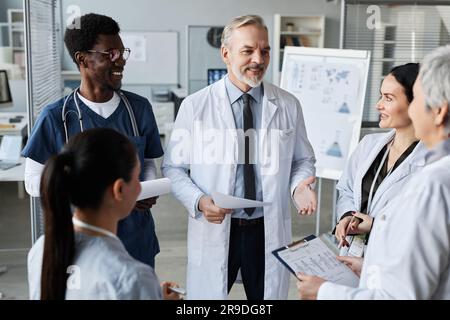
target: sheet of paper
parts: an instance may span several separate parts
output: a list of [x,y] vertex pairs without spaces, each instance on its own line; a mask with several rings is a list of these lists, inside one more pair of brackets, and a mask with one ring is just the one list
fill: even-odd
[[337,259],[336,256],[326,245],[320,238],[316,238],[308,242],[306,246],[302,246],[298,245],[285,250],[279,251],[278,254],[295,272],[300,272],[309,275],[315,275],[335,283],[352,287],[357,287],[359,283],[359,279],[355,273],[348,267]]
[[270,205],[271,203],[245,199],[231,196],[218,192],[213,192],[212,195],[213,200],[216,206],[227,209],[239,209],[259,207],[266,206]]
[[165,194],[169,193],[171,190],[171,183],[170,179],[166,178],[161,178],[163,179],[159,179],[146,181],[141,182],[141,185],[142,189],[140,194],[137,200],[139,201],[145,199]]
[[20,158],[21,147],[22,143],[22,136],[11,136],[7,135],[2,138],[0,146],[0,160],[1,160],[9,162],[18,162]]

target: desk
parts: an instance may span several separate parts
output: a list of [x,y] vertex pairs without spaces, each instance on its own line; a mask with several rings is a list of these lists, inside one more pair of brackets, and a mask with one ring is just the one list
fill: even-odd
[[23,199],[24,197],[24,180],[25,162],[25,158],[21,156],[20,161],[20,165],[14,167],[6,170],[0,170],[0,182],[5,181],[17,181],[18,183],[18,195],[19,199]]
[[[27,134],[27,113],[25,112],[9,113],[11,112],[0,112],[0,136],[9,135],[17,135],[26,136]],[[9,119],[11,118],[15,118],[17,116],[23,116],[23,117],[19,123],[9,123]]]
[[[27,135],[27,112],[18,112],[14,113],[8,112],[0,112],[0,132],[0,136],[9,135],[20,135],[23,137]],[[25,161],[25,157],[20,159],[21,165],[11,168],[7,170],[0,170],[0,181],[18,181],[18,197],[23,200],[24,196],[24,185],[23,183],[24,179]],[[9,118],[14,118],[17,116],[23,116],[20,122],[16,123],[9,123]],[[6,124],[7,128],[1,126]]]

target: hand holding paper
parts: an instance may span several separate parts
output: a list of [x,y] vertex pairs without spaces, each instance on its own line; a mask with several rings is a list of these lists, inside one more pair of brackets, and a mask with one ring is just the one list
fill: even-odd
[[142,211],[147,211],[147,210],[152,208],[156,203],[159,196],[155,196],[155,197],[148,198],[143,200],[137,201],[135,205],[135,210]]
[[212,192],[212,198],[216,206],[221,207],[219,208],[234,209],[254,208],[259,207],[268,206],[272,203],[258,201],[239,198],[231,196],[218,192]]
[[226,214],[231,214],[234,210],[222,208],[216,205],[211,197],[205,195],[200,198],[198,205],[199,209],[207,220],[208,222],[216,224],[221,224],[225,218]]
[[166,178],[161,178],[163,179],[159,179],[146,181],[141,182],[141,185],[142,189],[140,194],[137,199],[137,201],[154,197],[165,194],[170,192],[171,188],[171,184],[170,179]]
[[359,283],[359,278],[347,265],[338,260],[336,256],[326,245],[321,239],[314,236],[305,237],[306,241],[302,242],[277,249],[273,253],[277,258],[281,262],[294,274],[301,273],[304,275],[319,277],[332,282],[352,287],[357,287]]
[[297,273],[297,279],[298,277],[297,285],[299,297],[302,300],[316,300],[320,286],[327,281],[320,277],[316,276],[306,275],[301,273]]

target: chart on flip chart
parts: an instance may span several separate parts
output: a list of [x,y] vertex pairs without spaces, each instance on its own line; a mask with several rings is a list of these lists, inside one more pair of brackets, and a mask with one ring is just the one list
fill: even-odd
[[349,156],[358,143],[361,126],[370,57],[370,51],[297,47],[286,47],[283,61],[281,80],[281,87],[296,96],[301,104],[308,136],[315,152],[317,161],[316,165],[318,177],[338,180]]

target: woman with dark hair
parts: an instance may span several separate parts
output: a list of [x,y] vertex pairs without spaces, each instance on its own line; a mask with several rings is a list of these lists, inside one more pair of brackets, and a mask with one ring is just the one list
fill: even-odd
[[416,136],[427,148],[422,156],[425,163],[424,168],[415,174],[396,196],[392,199],[375,220],[364,262],[358,287],[354,288],[330,282],[316,276],[298,274],[297,288],[301,299],[347,299],[352,300],[395,299],[450,300],[450,131],[450,45],[437,48],[425,56],[418,77],[413,86],[414,98],[410,105],[408,112],[413,124]]
[[[342,175],[337,185],[339,196],[337,204],[337,210],[339,221],[335,230],[335,235],[341,248],[341,255],[362,257],[369,235],[365,230],[370,229],[373,219],[380,211],[404,186],[411,177],[413,173],[423,167],[424,162],[417,156],[425,151],[423,144],[419,143],[415,135],[413,125],[408,113],[409,106],[413,98],[412,88],[419,72],[419,63],[409,63],[392,69],[382,82],[380,90],[380,99],[376,106],[380,116],[379,127],[385,129],[393,129],[386,133],[367,134],[360,142],[350,158]],[[348,236],[349,234],[358,236]],[[344,257],[342,261],[347,261]]]
[[52,156],[46,164],[41,179],[40,190],[45,220],[45,235],[38,239],[28,255],[28,270],[30,299],[159,299],[163,298],[178,299],[179,295],[169,292],[168,286],[177,286],[173,283],[163,283],[162,293],[157,276],[152,268],[132,258],[127,252],[124,246],[117,236],[118,222],[129,215],[141,190],[139,179],[140,163],[134,146],[128,138],[112,129],[91,129],[74,136],[58,155]]

